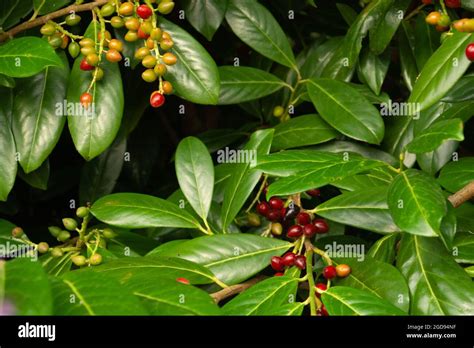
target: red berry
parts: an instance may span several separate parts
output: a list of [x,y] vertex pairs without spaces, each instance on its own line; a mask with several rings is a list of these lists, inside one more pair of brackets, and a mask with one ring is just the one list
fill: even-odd
[[297,215],[296,219],[298,224],[305,225],[310,223],[311,221],[311,217],[308,213],[302,212],[301,212]]
[[288,266],[290,267],[294,265],[296,259],[296,255],[292,252],[287,252],[282,258],[282,264],[283,262],[284,266]]
[[303,233],[303,229],[302,226],[298,225],[294,225],[290,227],[287,232],[287,236],[290,238],[296,238],[300,237]]
[[320,190],[318,189],[313,189],[306,191],[307,194],[313,197],[317,197],[320,196]]
[[152,9],[148,6],[143,4],[139,6],[136,11],[137,15],[143,19],[148,19],[152,14]]
[[432,4],[432,0],[422,0],[422,3],[426,5],[431,5]]
[[337,275],[336,267],[332,266],[326,266],[323,270],[323,275],[326,279],[330,280],[336,277]]
[[270,209],[270,207],[268,203],[266,202],[260,202],[257,206],[257,211],[260,215],[265,216],[269,213]]
[[329,226],[326,221],[327,220],[321,219],[315,219],[313,222],[313,224],[316,228],[316,233],[321,234],[327,233],[329,230]]
[[308,237],[309,238],[313,237],[317,232],[317,227],[311,224],[305,224],[303,228],[304,235]]
[[152,93],[150,97],[150,105],[155,108],[161,107],[165,102],[165,97],[158,91],[156,91]]
[[[315,285],[316,288],[322,291],[326,291],[327,289],[327,285],[323,283],[319,283]],[[316,291],[316,296],[319,297],[322,295]]]
[[95,66],[90,65],[86,60],[87,59],[83,58],[80,63],[80,69],[84,71],[90,71],[96,68],[93,67]]
[[180,277],[181,278],[177,278],[176,281],[184,284],[189,285],[190,283],[188,279]]
[[282,215],[280,210],[271,210],[267,215],[267,219],[270,221],[275,222],[280,221],[282,219]]
[[324,305],[317,311],[317,315],[320,316],[329,316],[329,313],[327,311],[325,306]]
[[276,272],[274,276],[279,277],[280,276],[284,276],[284,273],[280,272],[277,272],[277,274]]
[[137,35],[139,39],[144,39],[144,40],[148,38],[149,38],[150,34],[148,34],[144,32],[139,28],[137,32]]
[[447,7],[452,8],[460,8],[461,6],[461,0],[446,0],[445,3]]
[[277,210],[281,210],[283,207],[284,209],[284,203],[281,199],[276,197],[272,197],[269,201],[269,204],[271,208]]
[[470,43],[466,48],[466,52],[465,50],[466,56],[470,61],[474,61],[474,43]]
[[82,106],[86,108],[91,104],[93,100],[93,96],[89,93],[85,92],[80,97],[80,102]]
[[276,271],[282,271],[284,268],[284,266],[282,262],[282,258],[278,256],[273,256],[271,259],[271,267]]
[[295,266],[298,268],[302,270],[306,268],[306,257],[302,255],[300,255],[296,257],[295,262]]

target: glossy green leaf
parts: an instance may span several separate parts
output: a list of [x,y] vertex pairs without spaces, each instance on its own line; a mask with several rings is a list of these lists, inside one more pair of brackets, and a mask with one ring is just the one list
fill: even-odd
[[273,315],[273,311],[277,308],[294,302],[299,279],[285,276],[273,277],[260,282],[250,288],[234,298],[222,307],[224,315]]
[[206,219],[209,211],[213,193],[214,181],[214,166],[210,155],[206,146],[198,139],[194,137],[187,137],[180,142],[176,151],[175,167],[178,180],[180,187],[188,201],[201,218]]
[[467,233],[460,233],[456,235],[456,236],[453,242],[453,251],[452,253],[456,262],[461,263],[465,263],[474,264],[474,235]]
[[354,22],[353,22],[344,38],[343,42],[331,59],[331,61],[324,69],[321,76],[328,78],[349,81],[351,78],[359,57],[362,46],[362,40],[366,37],[369,30],[375,26],[380,19],[382,19],[388,9],[394,0],[374,0],[369,3],[359,14]]
[[470,182],[474,180],[474,157],[467,157],[459,159],[458,161],[453,161],[449,163],[442,169],[438,178],[438,182],[446,189],[451,192],[457,192],[465,186]]
[[341,15],[347,24],[350,25],[354,22],[357,17],[357,12],[350,6],[343,3],[336,3],[336,6]]
[[71,3],[73,1],[71,0],[35,0],[33,1],[35,10],[38,10],[39,14],[41,14],[41,15],[53,12]]
[[220,82],[218,69],[213,59],[201,44],[188,33],[178,26],[164,18],[160,18],[159,22],[162,29],[169,32],[175,45],[171,51],[178,57],[178,62],[173,66],[169,66],[165,78],[172,83],[177,95],[191,102],[199,104],[217,104],[219,95]]
[[271,13],[263,6],[254,0],[230,0],[226,15],[226,19],[234,33],[244,42],[262,55],[288,67],[294,67],[296,64],[292,50],[284,32]]
[[52,66],[57,66],[61,67],[63,64],[61,60],[52,47],[46,41],[36,37],[22,37],[10,41],[0,47],[0,73],[12,77],[27,77],[35,75],[47,67]]
[[407,151],[414,153],[424,153],[432,151],[436,149],[447,140],[456,140],[460,141],[464,140],[463,128],[464,129],[462,120],[458,119],[452,119],[437,122],[432,125],[416,136],[407,146]]
[[440,237],[444,245],[446,246],[447,250],[452,250],[453,246],[454,239],[456,235],[458,228],[457,218],[455,212],[455,208],[448,204],[447,206],[448,210],[447,214],[443,219],[441,223],[440,230]]
[[399,29],[398,39],[400,52],[400,56],[401,74],[406,85],[409,90],[412,91],[417,77],[419,72],[416,61],[415,49],[415,45],[414,43],[415,39],[413,29],[409,22],[403,20]]
[[457,231],[461,232],[465,232],[474,233],[474,206],[468,202],[466,202],[454,210],[456,216],[457,224]]
[[384,136],[384,125],[381,117],[377,109],[365,98],[358,92],[345,83],[339,81],[327,79],[312,79],[307,88],[311,99],[313,103],[323,119],[333,127],[345,135],[354,139],[365,141],[372,144],[379,144],[382,140]]
[[367,253],[367,256],[379,261],[385,262],[391,264],[394,262],[396,255],[396,245],[399,238],[399,234],[390,234],[381,238],[374,243],[371,247]]
[[344,178],[331,183],[331,185],[343,190],[350,191],[354,191],[363,190],[368,187],[370,188],[387,187],[391,181],[384,176],[379,176],[377,171],[373,171],[373,172],[365,174],[360,174]]
[[397,267],[407,280],[411,296],[411,305],[410,314],[415,315],[474,315],[474,285],[467,273],[451,257],[437,238],[429,238],[404,234],[397,259]]
[[39,168],[34,171],[26,174],[20,167],[18,171],[18,176],[24,181],[32,187],[42,190],[47,190],[50,176],[50,166],[48,158],[42,164]]
[[[225,183],[224,199],[222,205],[222,223],[225,230],[238,214],[260,179],[261,175],[261,171],[250,168],[251,163],[248,162],[244,163],[232,163],[231,175]],[[250,154],[248,158],[253,155],[253,161],[268,153],[271,146],[274,129],[268,129],[266,130],[259,130],[253,133],[249,141],[245,146],[243,150]],[[218,157],[218,163],[225,163]]]
[[15,84],[15,79],[11,77],[1,74],[0,75],[0,85],[1,87],[14,88],[16,83]]
[[416,44],[414,44],[414,50],[416,63],[419,71],[421,71],[427,62],[440,45],[440,34],[436,31],[434,26],[430,25],[426,22],[426,13],[420,13],[416,18],[414,30],[414,39]]
[[417,162],[421,169],[426,172],[433,176],[447,163],[451,160],[459,145],[459,142],[455,141],[446,141],[440,146],[435,150],[430,152],[419,154],[417,156]]
[[79,197],[81,204],[92,203],[98,199],[112,192],[116,184],[118,178],[121,172],[124,161],[124,157],[126,150],[126,138],[120,137],[103,153],[89,162],[86,162],[83,167],[81,173],[81,177],[79,185]]
[[376,232],[385,233],[400,232],[400,229],[394,223],[387,205],[387,187],[367,187],[365,189],[344,193],[321,204],[316,207],[315,213],[325,218],[344,224]]
[[402,310],[372,293],[367,291],[345,286],[334,286],[323,293],[321,297],[324,304],[330,316],[337,316],[342,315],[346,316],[350,315],[354,316],[381,316],[402,315],[406,314]]
[[270,308],[266,311],[264,315],[279,316],[301,316],[303,312],[304,307],[305,307],[304,303],[300,302],[293,302],[295,303],[291,303],[285,304],[275,308]]
[[7,262],[0,260],[0,312],[3,315],[52,315],[52,304],[51,289],[46,274],[39,263],[28,259],[18,259]]
[[318,144],[331,140],[337,137],[338,133],[317,115],[315,114],[310,114],[293,118],[286,122],[281,123],[276,126],[272,144],[272,150],[278,150],[299,147]]
[[[102,153],[111,145],[115,138],[120,127],[123,111],[124,104],[123,87],[119,67],[116,63],[112,63],[105,61],[101,62],[101,67],[104,71],[104,77],[101,81],[97,82],[90,92],[93,97],[93,102],[90,107],[86,109],[81,106],[80,101],[80,96],[87,90],[91,80],[91,74],[84,73],[80,68],[80,62],[82,58],[78,58],[75,62],[70,76],[67,94],[67,107],[68,123],[69,129],[77,151],[88,161],[96,157]],[[85,36],[89,38],[93,38],[99,29],[97,22],[92,22],[86,32]]]
[[305,61],[300,69],[301,74],[303,78],[316,78],[321,76],[323,70],[327,64],[329,64],[332,58],[343,41],[343,37],[332,37],[323,43],[317,46],[313,51],[309,53]]
[[369,32],[370,44],[370,48],[373,53],[377,55],[385,51],[395,34],[400,24],[404,18],[404,15],[412,0],[396,0],[391,6],[385,14],[383,19],[379,20],[376,26]]
[[133,229],[151,227],[168,227],[191,228],[199,228],[199,223],[190,214],[176,205],[165,200],[155,197],[141,194],[131,193],[118,193],[103,197],[94,203],[91,208],[91,212],[97,219],[113,226],[129,228]]
[[453,87],[466,71],[470,64],[465,54],[465,48],[467,44],[474,41],[474,34],[469,34],[456,32],[446,39],[441,46],[429,59],[421,71],[419,76],[414,86],[408,102],[413,103],[419,103],[420,110],[424,110],[434,104],[439,100]]
[[16,147],[14,138],[10,127],[11,123],[12,113],[13,95],[11,90],[6,88],[0,87],[0,147],[3,151],[0,151],[0,162],[3,166],[0,166],[0,201],[6,201],[15,181],[17,170]]
[[446,200],[443,195],[441,189],[434,179],[422,172],[414,169],[410,169],[399,174],[395,179],[390,186],[388,194],[388,205],[392,216],[397,226],[404,231],[412,234],[424,236],[438,236],[442,218],[446,215],[447,211]]
[[461,6],[466,9],[469,10],[474,11],[474,1],[472,0],[461,0]]
[[457,103],[467,101],[471,101],[474,96],[474,75],[469,75],[461,78],[447,93],[440,101],[446,102],[450,102]]
[[250,67],[221,66],[219,69],[221,84],[219,100],[219,105],[236,104],[261,98],[273,93],[286,86],[286,83],[272,74],[262,70]]
[[87,315],[91,316],[100,315],[146,315],[148,314],[138,299],[133,294],[123,287],[114,279],[105,275],[94,272],[84,272],[71,272],[67,273],[61,277],[51,279],[52,291],[54,299],[54,315]]
[[217,235],[201,237],[177,244],[165,250],[149,253],[152,255],[166,257],[179,257],[204,266],[210,270],[219,280],[229,285],[235,284],[247,279],[267,267],[272,256],[281,255],[291,247],[290,243],[276,239],[266,238],[254,235],[246,234],[229,234],[225,235]]
[[2,16],[0,13],[0,24],[4,30],[11,28],[20,22],[21,18],[28,19],[24,18],[33,10],[33,0],[14,1],[10,1],[6,0],[1,3],[7,11],[3,10],[4,11],[0,10],[0,12],[4,13],[7,15],[4,19],[4,22],[1,18]]
[[368,49],[362,51],[359,62],[358,68],[359,73],[363,80],[370,88],[376,95],[379,95],[389,67],[391,56],[391,51],[389,50],[382,54],[376,55]]
[[12,128],[19,155],[19,161],[26,174],[39,168],[55,147],[62,132],[66,119],[63,104],[65,99],[69,70],[66,58],[62,55],[64,67],[46,67],[44,71],[32,77],[22,79],[18,79],[14,92]]
[[[351,274],[345,278],[335,279],[335,285],[351,287],[370,292],[378,297],[387,301],[407,314],[409,310],[409,290],[406,281],[400,272],[393,266],[389,264],[366,256],[363,261],[352,258],[336,259],[335,264],[348,264],[351,268]],[[390,284],[390,286],[385,285]]]
[[207,40],[211,41],[215,33],[220,26],[224,18],[228,4],[228,0],[207,0],[203,1],[197,0],[184,0],[182,3],[187,19],[196,30],[205,36]]
[[403,162],[405,166],[410,167],[413,165],[416,160],[416,155],[407,153],[405,150],[406,145],[412,141],[414,137],[414,118],[410,117],[393,117],[386,123],[386,133],[382,145],[382,149],[393,155],[396,158],[403,154],[404,158]]

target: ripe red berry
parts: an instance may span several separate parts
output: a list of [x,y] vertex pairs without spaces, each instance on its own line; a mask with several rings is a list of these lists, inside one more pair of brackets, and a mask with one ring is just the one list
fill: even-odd
[[150,34],[145,33],[140,27],[137,32],[138,38],[141,39],[145,40],[149,38]]
[[93,101],[93,97],[90,93],[84,92],[80,97],[80,102],[83,107],[87,108]]
[[270,207],[268,203],[266,202],[260,202],[257,206],[257,211],[260,215],[265,216],[270,212]]
[[318,231],[317,227],[312,224],[307,224],[303,226],[303,231],[305,236],[309,238],[313,237],[317,232]]
[[284,276],[284,273],[280,272],[276,272],[278,273],[275,273],[274,277],[275,275],[275,277]]
[[278,256],[273,256],[271,259],[271,267],[276,271],[282,271],[284,268],[284,266],[282,262],[282,258]]
[[150,105],[155,108],[161,107],[165,102],[165,97],[158,91],[156,91],[152,93],[150,97]]
[[296,259],[296,255],[292,252],[287,252],[282,258],[282,262],[284,265],[289,267],[294,265]]
[[466,52],[465,50],[466,56],[470,61],[474,61],[474,43],[470,43],[466,48]]
[[325,219],[315,219],[313,222],[313,224],[316,228],[316,233],[321,234],[327,233],[329,230],[329,226]]
[[139,6],[136,11],[137,15],[143,19],[148,19],[152,14],[152,9],[148,6],[144,4],[143,4]]
[[290,227],[287,232],[287,236],[290,238],[298,238],[303,234],[303,230],[302,226],[298,225],[294,225]]
[[[322,291],[326,291],[327,289],[327,285],[323,283],[319,283],[315,285],[316,288]],[[317,291],[316,292],[316,296],[319,297],[322,295]]]
[[313,189],[306,191],[307,194],[313,197],[317,197],[320,196],[320,190],[318,189]]
[[281,199],[276,197],[272,197],[268,202],[271,208],[277,210],[281,210],[283,207],[284,209],[284,203]]
[[268,212],[267,217],[268,220],[274,222],[280,221],[282,219],[282,215],[280,210],[272,210]]
[[84,71],[90,71],[94,69],[94,66],[90,65],[86,60],[84,57],[80,63],[80,69]]
[[332,266],[326,266],[323,270],[323,275],[326,279],[330,280],[336,277],[337,275],[336,267]]
[[184,284],[189,285],[190,283],[191,282],[187,279],[182,277],[180,277],[176,279],[176,281]]
[[311,221],[311,217],[308,213],[302,212],[301,212],[297,215],[296,219],[298,224],[303,225],[309,224]]
[[445,3],[447,7],[452,8],[460,8],[461,6],[461,0],[445,0]]
[[298,255],[300,256],[297,256],[294,263],[296,267],[302,270],[306,268],[306,257],[302,255]]

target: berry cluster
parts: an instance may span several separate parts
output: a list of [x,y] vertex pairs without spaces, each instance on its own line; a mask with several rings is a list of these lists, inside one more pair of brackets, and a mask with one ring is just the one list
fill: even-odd
[[304,255],[298,255],[292,252],[288,252],[281,257],[277,256],[273,256],[271,259],[271,266],[274,270],[278,272],[274,276],[281,276],[283,275],[282,271],[284,271],[286,267],[290,267],[295,266],[303,271],[306,267],[306,259]]

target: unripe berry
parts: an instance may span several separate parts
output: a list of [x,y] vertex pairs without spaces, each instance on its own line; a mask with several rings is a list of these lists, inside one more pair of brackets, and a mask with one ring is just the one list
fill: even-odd
[[139,60],[143,60],[143,58],[151,54],[149,49],[145,47],[140,47],[135,53],[135,58]]
[[106,54],[106,59],[110,62],[114,63],[118,62],[122,60],[122,58],[121,53],[114,49],[109,49]]
[[128,2],[125,2],[121,4],[119,8],[119,14],[123,16],[129,16],[133,14],[134,10],[134,6],[132,3]]
[[128,18],[125,22],[125,27],[129,30],[138,31],[139,27],[140,27],[140,23],[138,19],[134,17],[130,17],[132,18]]
[[124,25],[125,24],[123,19],[122,18],[118,16],[115,16],[111,18],[111,26],[115,28],[122,28]]
[[141,24],[139,29],[144,33],[148,35],[150,35],[153,29],[153,26],[151,22],[147,21]]
[[283,231],[283,227],[280,223],[276,222],[273,222],[271,225],[271,231],[272,235],[277,236],[281,236]]
[[95,43],[92,39],[88,38],[84,38],[79,41],[79,45],[82,47],[95,47]]
[[[173,88],[172,84],[168,81],[163,81],[162,89],[164,94],[168,94],[168,95],[173,93]],[[156,71],[155,72],[156,74]]]
[[141,76],[144,81],[150,83],[154,82],[158,78],[156,74],[153,69],[148,69],[144,71],[143,72]]
[[337,275],[336,267],[335,267],[331,265],[330,266],[326,266],[323,270],[323,277],[329,280],[330,280],[336,277]]
[[138,36],[136,31],[129,30],[125,35],[124,37],[125,41],[130,42],[134,42],[138,40]]
[[281,106],[276,106],[273,110],[273,116],[278,118],[282,116],[283,115],[285,111],[283,107]]
[[75,42],[71,42],[68,47],[68,51],[72,58],[76,58],[79,54],[80,52],[80,48],[79,44]]
[[113,229],[107,227],[103,230],[103,234],[104,238],[111,239],[115,238],[118,234],[112,230]]
[[46,253],[47,251],[48,253],[49,247],[48,243],[44,242],[40,242],[37,247],[38,252],[42,254]]
[[56,226],[51,226],[47,228],[49,229],[48,230],[53,237],[58,237],[59,233],[63,230],[62,229]]
[[348,276],[351,272],[351,268],[349,265],[345,264],[340,264],[336,266],[336,272],[338,277],[343,278]]
[[170,13],[171,13],[174,8],[175,4],[173,1],[162,1],[158,6],[158,10],[161,14],[166,15]]
[[442,14],[437,24],[439,26],[444,27],[448,27],[451,23],[450,17],[447,15],[446,14]]
[[[139,28],[137,32],[138,38],[141,39],[145,40],[149,38],[149,34],[148,34],[144,32],[143,32],[141,28]],[[154,43],[153,44],[154,46]]]
[[89,264],[92,265],[98,265],[102,263],[102,255],[98,254],[100,253],[94,253],[89,259]]
[[56,31],[56,28],[54,24],[50,23],[46,23],[41,27],[40,31],[42,35],[49,36],[53,35]]
[[439,21],[441,18],[441,13],[437,11],[432,11],[434,12],[429,13],[425,19],[426,22],[431,25],[437,25]]
[[[105,32],[105,45],[107,45],[107,41],[111,40],[112,36],[111,38],[111,34],[107,29]],[[100,30],[97,35],[98,40],[101,41],[102,39],[102,33]]]
[[53,48],[57,48],[61,46],[63,44],[63,40],[61,36],[55,34],[49,37],[48,38],[48,42]]
[[20,227],[17,227],[13,228],[11,232],[13,237],[16,238],[21,238],[23,236],[24,232],[22,228]]
[[149,56],[145,56],[142,61],[142,65],[147,68],[154,68],[157,62],[157,61],[155,57],[151,55],[147,55]]
[[257,214],[253,213],[248,213],[247,217],[249,225],[255,227],[257,227],[261,225],[261,221],[259,216]]
[[86,62],[91,66],[96,66],[99,62],[99,57],[96,53],[92,53],[86,56]]
[[160,43],[160,48],[166,51],[166,50],[170,50],[174,45],[174,43],[173,41],[169,39],[164,39],[164,37]]
[[69,231],[63,230],[59,233],[59,234],[57,238],[59,241],[64,242],[68,240],[71,236]]
[[160,41],[162,37],[162,30],[159,28],[154,28],[150,33],[150,38],[157,41]]
[[100,10],[100,14],[104,17],[108,17],[115,13],[115,7],[113,4],[109,3],[108,3],[104,5],[103,5],[101,9]]
[[122,41],[121,41],[117,39],[112,39],[111,41],[110,39],[109,46],[108,44],[109,49],[115,50],[121,52],[123,49],[123,45]]
[[281,257],[277,256],[273,256],[271,259],[271,267],[276,271],[281,271],[284,269],[284,265],[283,265]]
[[65,20],[66,24],[69,26],[73,26],[77,25],[81,21],[81,17],[78,15],[74,13],[72,13],[66,17]]
[[103,79],[104,75],[104,71],[100,67],[96,67],[96,68],[92,73],[93,77],[94,75],[96,79],[96,81],[99,81]]
[[85,256],[81,255],[76,255],[71,257],[71,260],[76,266],[81,267],[85,265],[86,265],[86,260]]
[[176,64],[177,60],[177,58],[173,53],[167,52],[162,56],[162,60],[164,64],[168,65],[172,65]]
[[59,248],[56,247],[51,249],[51,256],[57,258],[63,256],[64,252],[63,254],[63,251]]
[[82,218],[86,217],[89,213],[89,209],[86,207],[79,207],[76,211],[76,216],[80,218]]

